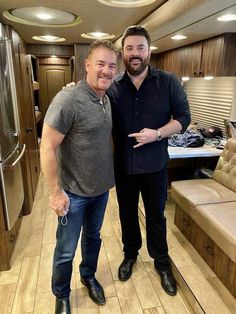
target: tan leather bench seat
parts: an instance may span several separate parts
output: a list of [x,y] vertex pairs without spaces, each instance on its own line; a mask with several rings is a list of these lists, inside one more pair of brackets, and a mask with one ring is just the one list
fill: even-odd
[[236,138],[230,138],[227,142],[215,168],[212,179],[201,179],[187,180],[172,182],[171,187],[171,197],[176,203],[175,223],[195,248],[233,295],[236,297],[236,288],[235,284],[236,278]]
[[225,203],[219,203],[204,205],[197,206],[195,221],[208,235],[226,254],[234,262],[236,262],[236,202],[229,202]]
[[190,217],[195,220],[196,210],[196,206],[204,204],[213,204],[225,202],[229,202],[236,201],[236,193],[213,179],[195,179],[193,180],[185,180],[172,182],[171,187],[171,196],[174,201],[184,210],[185,210]]

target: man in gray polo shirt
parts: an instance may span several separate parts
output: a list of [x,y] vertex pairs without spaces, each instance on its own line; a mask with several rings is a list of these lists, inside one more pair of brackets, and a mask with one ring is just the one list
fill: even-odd
[[45,118],[40,151],[42,168],[49,189],[49,206],[58,216],[57,241],[54,253],[52,283],[52,290],[56,298],[55,314],[70,313],[69,294],[73,260],[82,227],[81,250],[82,260],[79,268],[82,282],[88,289],[89,295],[94,302],[99,305],[105,304],[104,290],[95,277],[99,252],[101,244],[100,233],[108,197],[108,191],[114,184],[112,157],[111,134],[112,125],[110,103],[105,93],[110,86],[115,76],[117,57],[116,50],[109,41],[96,41],[90,46],[85,64],[87,75],[86,80],[82,81],[76,86],[62,90],[56,95],[48,109]]

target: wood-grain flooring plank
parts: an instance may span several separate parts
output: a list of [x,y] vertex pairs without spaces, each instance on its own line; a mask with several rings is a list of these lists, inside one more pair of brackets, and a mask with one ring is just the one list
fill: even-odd
[[12,307],[15,295],[16,287],[18,285],[14,284],[10,284],[6,285],[0,285],[0,313],[8,314],[12,313]]
[[23,259],[21,271],[20,273],[15,296],[12,313],[17,314],[31,312],[34,310],[34,306],[36,289],[38,273],[39,265],[39,256],[35,256],[37,257],[27,257]]

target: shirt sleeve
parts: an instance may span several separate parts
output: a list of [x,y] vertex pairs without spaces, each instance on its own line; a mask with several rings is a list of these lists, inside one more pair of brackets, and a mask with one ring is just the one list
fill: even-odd
[[173,119],[179,121],[182,126],[182,131],[186,130],[191,121],[191,117],[189,105],[188,101],[187,96],[182,86],[180,81],[175,75],[171,74],[170,85],[170,94],[171,100],[170,98],[172,109],[172,115]]
[[54,97],[50,105],[49,106],[45,116],[44,122],[48,124],[50,126],[56,129],[61,133],[65,135],[71,128],[73,124],[74,119],[73,108],[73,96],[71,91],[69,90],[62,90]]

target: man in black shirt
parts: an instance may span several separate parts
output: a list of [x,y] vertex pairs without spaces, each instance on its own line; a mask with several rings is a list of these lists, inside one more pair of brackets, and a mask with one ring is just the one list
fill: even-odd
[[170,295],[176,295],[176,283],[171,270],[166,237],[166,220],[164,215],[165,203],[167,196],[167,187],[168,137],[173,134],[185,130],[190,122],[190,113],[187,99],[180,82],[173,74],[149,67],[150,53],[150,35],[142,26],[131,26],[125,32],[122,39],[122,51],[123,59],[126,69],[125,73],[118,75],[108,91],[108,95],[111,101],[112,110],[115,170],[116,189],[118,199],[123,243],[124,259],[119,268],[118,275],[121,282],[129,279],[132,273],[132,268],[137,259],[138,251],[141,247],[141,235],[138,216],[139,193],[141,192],[146,215],[147,249],[154,262],[155,268],[160,276],[163,289]]

